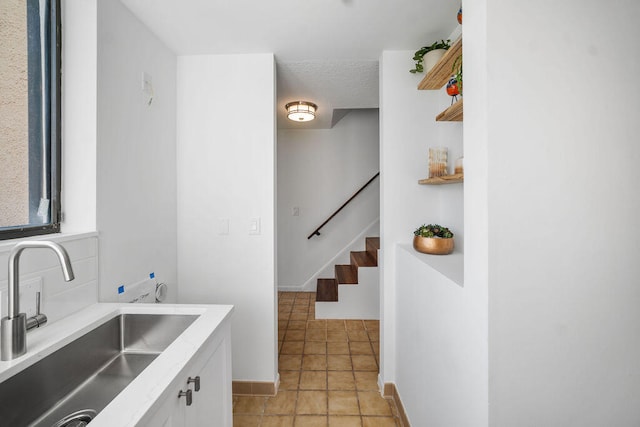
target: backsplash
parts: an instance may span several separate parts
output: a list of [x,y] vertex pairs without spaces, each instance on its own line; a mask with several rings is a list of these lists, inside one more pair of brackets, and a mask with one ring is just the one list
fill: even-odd
[[[98,242],[97,233],[86,233],[78,235],[39,236],[36,240],[52,240],[62,245],[67,251],[70,257],[75,276],[75,280],[65,283],[58,259],[52,251],[47,249],[27,249],[22,252],[19,265],[20,281],[24,296],[20,301],[20,311],[29,313],[35,306],[35,289],[41,286],[41,312],[47,315],[49,322],[57,321],[98,301]],[[0,293],[1,297],[0,314],[3,318],[7,313],[8,257],[13,244],[3,242],[0,246]]]

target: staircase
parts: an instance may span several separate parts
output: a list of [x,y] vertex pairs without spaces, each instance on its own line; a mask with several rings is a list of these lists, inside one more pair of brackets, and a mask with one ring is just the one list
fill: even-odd
[[335,265],[335,278],[321,278],[317,279],[316,304],[316,318],[335,318],[346,319],[350,318],[365,319],[379,319],[379,295],[378,260],[378,251],[380,247],[380,237],[366,237],[365,242],[366,251],[350,251],[350,264],[344,265]]

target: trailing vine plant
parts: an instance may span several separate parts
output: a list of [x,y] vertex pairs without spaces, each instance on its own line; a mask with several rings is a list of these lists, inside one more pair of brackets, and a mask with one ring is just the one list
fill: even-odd
[[425,46],[416,51],[413,58],[415,62],[415,68],[410,70],[411,73],[421,73],[424,71],[423,60],[424,55],[429,52],[433,50],[442,49],[446,50],[450,48],[450,40],[442,40],[434,42],[431,46]]

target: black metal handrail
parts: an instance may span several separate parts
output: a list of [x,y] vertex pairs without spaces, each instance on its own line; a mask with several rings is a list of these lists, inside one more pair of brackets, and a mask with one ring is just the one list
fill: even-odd
[[359,194],[373,181],[381,174],[378,172],[366,183],[354,194],[339,208],[326,220],[307,237],[307,239],[311,239],[314,236],[320,236],[319,230],[321,229],[355,198]]

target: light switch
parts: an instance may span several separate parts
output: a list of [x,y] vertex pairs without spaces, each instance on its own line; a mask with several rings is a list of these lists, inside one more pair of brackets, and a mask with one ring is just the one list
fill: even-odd
[[260,218],[258,217],[256,218],[252,218],[250,219],[249,228],[249,234],[252,235],[257,235],[261,234],[260,229]]
[[229,219],[227,218],[219,218],[218,221],[218,235],[228,235],[229,233]]

